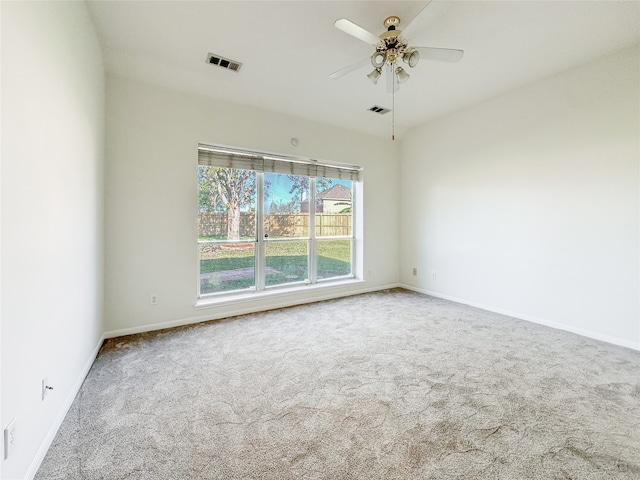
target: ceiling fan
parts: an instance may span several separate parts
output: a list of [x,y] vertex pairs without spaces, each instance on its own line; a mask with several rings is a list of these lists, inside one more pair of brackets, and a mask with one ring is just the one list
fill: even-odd
[[[430,60],[449,62],[457,62],[463,57],[464,51],[459,49],[411,46],[407,38],[415,28],[415,18],[403,31],[398,28],[400,24],[400,18],[396,16],[389,16],[382,22],[386,30],[378,36],[374,34],[345,18],[337,19],[333,25],[340,30],[352,36],[373,46],[375,51],[368,57],[341,69],[331,74],[330,78],[337,79],[365,65],[370,61],[374,69],[367,76],[372,83],[376,84],[382,75],[384,68],[387,84],[387,92],[392,94],[399,89],[399,84],[406,82],[410,76],[398,63],[400,59],[411,68],[417,65],[421,57]],[[392,140],[396,136],[392,134]]]

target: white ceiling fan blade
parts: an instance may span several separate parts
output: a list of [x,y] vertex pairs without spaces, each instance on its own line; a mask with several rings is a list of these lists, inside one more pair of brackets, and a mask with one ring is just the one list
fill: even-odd
[[380,42],[380,38],[345,18],[335,20],[334,26],[339,29],[346,33],[355,37],[369,44],[375,45]]
[[457,62],[463,57],[464,51],[457,49],[438,48],[432,47],[413,47],[412,50],[416,50],[420,52],[420,58],[424,59],[448,62]]
[[416,20],[420,17],[431,2],[431,0],[429,0],[419,13],[404,27],[401,24],[400,28],[402,32],[402,36],[407,39],[411,39],[413,34],[417,32],[414,31],[419,27],[420,22]]
[[357,69],[362,67],[370,62],[370,58],[368,57],[355,63],[345,67],[329,75],[329,77],[333,79],[337,79]]

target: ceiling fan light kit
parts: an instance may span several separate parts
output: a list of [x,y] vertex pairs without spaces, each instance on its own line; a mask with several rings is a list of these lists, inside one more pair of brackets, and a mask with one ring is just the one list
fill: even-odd
[[375,68],[379,68],[383,66],[386,62],[386,53],[380,52],[374,52],[370,58],[371,58],[371,63],[374,67]]
[[420,53],[416,50],[408,52],[405,52],[402,57],[403,61],[408,64],[410,68],[414,68],[417,64],[420,58]]
[[[412,69],[418,64],[421,57],[421,50],[426,59],[450,62],[457,62],[463,57],[463,50],[431,47],[415,47],[409,46],[409,41],[402,36],[402,31],[398,29],[400,22],[400,18],[396,16],[390,16],[385,19],[383,24],[386,29],[383,33],[377,36],[345,18],[334,21],[335,27],[352,36],[373,46],[375,49],[369,58],[374,69],[367,76],[375,86],[382,74],[382,69],[386,69],[387,81],[387,92],[393,95],[392,101],[395,106],[395,91],[399,89],[399,85],[406,82],[411,77],[403,68],[397,65],[397,59],[400,58]],[[330,77],[336,79],[364,65],[361,61],[330,74]],[[395,140],[395,109],[392,107],[392,140]]]
[[407,81],[410,77],[410,75],[401,67],[397,67],[395,71],[397,78],[398,83],[402,84],[403,83]]
[[379,67],[377,68],[376,68],[370,73],[367,76],[371,81],[374,85],[377,84],[378,81],[381,76],[381,68]]

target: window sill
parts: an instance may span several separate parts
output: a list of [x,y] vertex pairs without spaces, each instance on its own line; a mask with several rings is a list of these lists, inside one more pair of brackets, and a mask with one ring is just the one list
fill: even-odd
[[[217,296],[198,299],[193,307],[197,310],[245,303],[252,300],[271,299],[294,296],[301,293],[310,293],[317,294],[350,286],[362,285],[366,281],[356,278],[349,278],[347,279],[311,285],[303,285],[281,289],[276,289],[266,290],[259,292],[253,291],[249,292]],[[321,298],[315,299],[312,300],[321,300]]]

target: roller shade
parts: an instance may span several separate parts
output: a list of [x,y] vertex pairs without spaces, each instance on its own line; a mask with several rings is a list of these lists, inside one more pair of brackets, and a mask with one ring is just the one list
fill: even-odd
[[264,154],[225,147],[220,147],[200,144],[198,148],[198,165],[228,168],[253,170],[260,172],[341,179],[359,181],[360,166],[341,166],[326,164],[318,161],[295,158],[296,157],[277,156],[270,154]]

